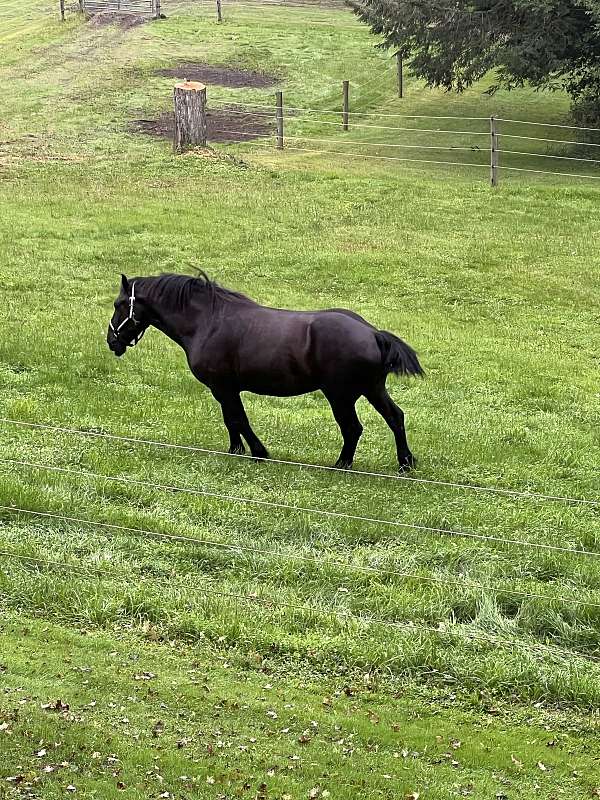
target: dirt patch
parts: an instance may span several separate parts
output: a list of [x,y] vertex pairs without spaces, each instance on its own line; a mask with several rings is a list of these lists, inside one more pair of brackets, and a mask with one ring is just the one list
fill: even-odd
[[152,17],[150,16],[139,14],[115,13],[109,12],[99,12],[89,17],[88,22],[93,27],[104,27],[110,25],[117,25],[123,30],[128,30],[146,23],[152,21]]
[[275,77],[254,71],[237,69],[219,65],[212,65],[201,63],[183,63],[175,67],[157,70],[155,74],[159,76],[173,78],[180,80],[188,79],[210,85],[217,85],[229,88],[266,88],[274,86],[279,82]]
[[[237,106],[235,107],[223,107],[207,112],[207,138],[209,143],[215,143],[242,142],[269,136],[275,131],[275,123],[257,112]],[[172,112],[166,112],[154,120],[140,119],[133,122],[131,127],[133,131],[172,140],[174,133],[174,121]]]

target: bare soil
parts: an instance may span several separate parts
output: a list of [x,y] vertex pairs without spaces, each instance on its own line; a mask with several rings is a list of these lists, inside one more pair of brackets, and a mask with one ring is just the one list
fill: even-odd
[[123,30],[128,30],[151,21],[153,17],[140,14],[119,13],[107,12],[102,12],[91,15],[88,19],[88,23],[93,27],[104,27],[110,25],[117,25]]
[[[274,122],[250,109],[246,109],[236,106],[235,108],[225,107],[207,112],[207,135],[208,143],[214,143],[243,142],[268,136],[274,132]],[[172,112],[165,112],[155,119],[138,119],[132,123],[132,131],[167,139],[173,139],[174,133],[174,120]]]
[[279,81],[273,76],[249,70],[244,70],[218,65],[211,65],[203,63],[182,63],[173,68],[158,69],[155,74],[164,77],[174,78],[180,80],[191,80],[210,85],[217,85],[229,88],[268,88],[276,85]]

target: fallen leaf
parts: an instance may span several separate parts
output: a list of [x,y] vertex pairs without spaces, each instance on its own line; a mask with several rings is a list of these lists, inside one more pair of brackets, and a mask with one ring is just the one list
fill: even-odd
[[312,788],[309,792],[309,800],[315,800],[315,798],[317,798],[321,795],[321,791],[319,787],[314,787],[316,788]]
[[537,761],[537,766],[541,771],[545,772],[549,769],[542,763],[544,762],[539,761],[538,763]]
[[155,678],[156,678],[156,674],[155,674],[151,672],[142,672],[142,673],[134,675],[134,679],[137,681],[144,681],[151,680]]
[[420,796],[420,794],[417,790],[406,795],[405,796],[405,800],[418,800]]
[[523,763],[516,758],[515,757],[515,756],[511,754],[511,760],[513,764],[519,768],[521,768],[523,767]]
[[66,791],[73,793],[76,792],[76,788],[75,786],[71,784],[66,787]]
[[53,703],[52,702],[41,704],[42,710],[45,710],[61,712],[68,711],[70,707],[68,703],[64,703],[60,698]]
[[47,751],[46,749],[41,749],[35,753],[35,756],[38,758],[42,758],[46,755]]

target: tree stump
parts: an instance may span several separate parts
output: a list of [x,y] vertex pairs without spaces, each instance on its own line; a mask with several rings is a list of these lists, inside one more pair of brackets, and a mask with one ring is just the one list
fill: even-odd
[[206,107],[206,87],[202,83],[191,81],[185,81],[174,86],[174,109],[175,119],[174,148],[175,152],[180,153],[185,149],[199,145],[204,147],[207,142]]

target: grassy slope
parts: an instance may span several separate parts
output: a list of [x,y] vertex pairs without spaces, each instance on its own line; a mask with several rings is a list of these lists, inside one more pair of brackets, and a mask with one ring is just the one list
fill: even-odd
[[[319,88],[359,70],[368,84],[383,60],[363,33],[304,30],[295,23],[277,40],[256,15],[218,28],[187,15],[129,32],[50,22],[35,2],[25,16],[14,3],[12,22],[0,34],[12,47],[1,49],[3,106],[0,191],[0,253],[3,311],[0,351],[1,413],[221,449],[226,439],[215,404],[190,376],[174,346],[152,334],[121,363],[111,358],[102,341],[119,270],[134,274],[182,269],[192,262],[267,303],[299,307],[348,305],[417,345],[429,374],[428,381],[392,387],[408,415],[410,434],[421,463],[418,475],[597,497],[600,406],[597,393],[598,192],[583,184],[506,182],[495,194],[473,176],[376,169],[364,164],[288,157],[289,170],[254,146],[245,148],[251,167],[192,156],[174,160],[166,144],[120,133],[129,120],[167,106],[170,82],[150,76],[152,69],[180,59],[238,63],[293,77],[292,102],[330,107],[335,95]],[[5,606],[82,626],[126,629],[150,623],[166,639],[221,642],[236,660],[268,656],[276,669],[346,671],[384,667],[402,680],[405,674],[523,697],[597,705],[598,669],[569,653],[598,655],[598,609],[478,589],[478,583],[600,603],[596,560],[479,545],[458,540],[133,488],[5,466],[0,470],[0,496],[11,503],[269,550],[268,556],[107,536],[85,526],[4,517],[0,548],[64,561],[63,569],[5,562],[0,575]],[[1,427],[3,456],[374,516],[598,550],[598,518],[592,509],[476,495],[402,483],[372,481],[31,432]],[[331,463],[337,454],[339,436],[323,399],[313,396],[289,400],[247,398],[251,418],[276,457]],[[209,582],[220,591],[260,594],[286,602],[343,610],[506,638],[509,648],[470,644],[451,636],[404,634],[382,626],[349,625],[332,615],[280,611],[204,594]],[[367,425],[356,466],[393,471],[391,436],[365,405],[359,410]],[[458,99],[429,94],[414,85],[404,109],[484,115],[490,107],[474,92]],[[561,119],[565,106],[537,95],[517,94],[502,99],[506,116]],[[298,555],[413,572],[450,583],[433,584],[297,560]],[[560,643],[567,656],[555,660],[511,644]],[[218,98],[267,99],[268,93],[218,90]],[[451,728],[456,720],[454,707],[441,713]],[[364,109],[378,101],[364,93]],[[495,796],[487,783],[479,796]]]
[[[0,625],[4,691],[0,698],[2,768],[23,779],[16,789],[22,796],[65,797],[66,786],[74,786],[78,796],[107,798],[128,797],[222,798],[227,797],[327,797],[351,800],[359,795],[391,798],[419,796],[440,800],[453,796],[534,798],[556,796],[567,790],[572,797],[588,797],[597,786],[597,757],[590,752],[596,728],[585,719],[530,709],[524,714],[499,701],[446,689],[432,695],[410,684],[391,697],[384,687],[367,687],[363,681],[275,671],[266,663],[253,669],[228,662],[217,651],[175,648],[134,638],[116,639],[104,633],[71,632],[51,624],[8,617]],[[0,797],[12,796],[13,781],[0,787]],[[54,706],[60,698],[60,710],[41,708],[45,703]]]

